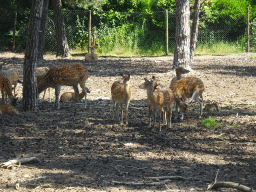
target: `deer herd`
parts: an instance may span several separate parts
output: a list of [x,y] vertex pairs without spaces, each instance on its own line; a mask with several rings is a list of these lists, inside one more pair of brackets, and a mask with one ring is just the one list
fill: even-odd
[[[203,99],[202,94],[204,90],[204,85],[201,79],[196,77],[186,77],[182,78],[182,75],[190,72],[190,69],[186,69],[182,67],[176,67],[176,76],[172,79],[169,87],[163,87],[156,78],[154,75],[149,79],[145,78],[143,82],[138,88],[146,90],[147,94],[147,102],[149,114],[149,125],[151,128],[151,117],[153,114],[153,129],[155,129],[157,117],[159,117],[159,129],[161,132],[161,119],[165,125],[166,124],[167,128],[171,128],[171,123],[173,107],[175,103],[174,119],[177,119],[180,110],[182,120],[188,112],[188,105],[194,100],[200,104],[200,118],[202,115]],[[51,68],[45,67],[36,68],[35,75],[37,79],[38,90],[38,94],[44,91],[44,98],[46,89],[51,87],[55,89],[55,106],[58,110],[60,107],[59,101],[64,102],[72,101],[74,102],[79,101],[84,98],[84,107],[86,107],[86,97],[90,90],[85,85],[88,78],[88,70],[84,65],[79,63],[80,64],[70,64],[55,66]],[[126,75],[120,72],[121,77],[121,81],[115,81],[110,88],[113,104],[113,108],[112,112],[113,118],[119,121],[123,125],[123,110],[125,114],[125,124],[128,124],[128,110],[132,92],[131,93],[130,80],[130,73]],[[19,111],[15,107],[17,99],[15,91],[18,82],[23,83],[19,79],[19,71],[16,69],[3,70],[1,65],[0,70],[0,87],[2,95],[2,105],[0,105],[0,113],[12,113],[19,114]],[[68,86],[72,86],[75,92],[65,92],[60,97],[60,91],[63,85]],[[79,94],[78,83],[83,91]],[[9,104],[6,104],[6,94],[9,99]],[[14,86],[14,95],[12,92],[12,86]]]

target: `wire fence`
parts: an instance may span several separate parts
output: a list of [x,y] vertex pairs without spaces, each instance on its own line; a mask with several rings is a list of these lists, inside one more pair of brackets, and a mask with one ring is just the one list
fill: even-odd
[[[158,11],[151,14],[135,12],[113,12],[110,14],[106,12],[95,12],[93,11],[91,15],[91,32],[96,38],[96,52],[102,55],[107,54],[118,54],[126,52],[133,54],[137,54],[145,56],[152,55],[152,52],[156,52],[160,54],[165,54],[166,52],[173,53],[175,41],[175,12]],[[198,40],[197,45],[204,44],[210,44],[219,41],[233,42],[246,35],[246,27],[245,16],[236,17],[235,19],[230,16],[224,15],[220,13],[211,15],[211,19],[205,17],[205,13],[200,13],[200,23],[198,33]],[[89,21],[89,11],[85,10],[71,10],[67,11],[63,11],[63,17],[66,35],[70,49],[80,49],[87,53],[88,43],[88,39],[89,29],[88,25]],[[52,10],[49,10],[48,15],[48,21],[45,39],[45,51],[56,51],[56,34],[54,22],[54,14]],[[18,35],[17,33],[16,44],[25,46],[25,40],[26,28],[28,20],[29,19],[23,20],[18,19],[17,27]],[[0,26],[10,28],[11,19],[6,20],[0,15]],[[5,33],[9,38],[12,38],[10,33]],[[18,13],[18,17],[23,15],[25,13]],[[168,38],[166,35],[167,27],[168,26]],[[167,17],[168,19],[168,25],[167,25]]]

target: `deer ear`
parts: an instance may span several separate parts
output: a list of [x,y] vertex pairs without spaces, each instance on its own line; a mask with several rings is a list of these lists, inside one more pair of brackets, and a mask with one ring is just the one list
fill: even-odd
[[124,75],[121,71],[120,74],[121,76],[125,76]]

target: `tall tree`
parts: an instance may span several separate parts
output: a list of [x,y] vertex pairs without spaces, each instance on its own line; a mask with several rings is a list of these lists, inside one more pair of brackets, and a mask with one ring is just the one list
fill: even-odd
[[196,47],[198,32],[199,19],[200,5],[200,0],[195,0],[193,15],[193,21],[191,31],[190,53],[190,58],[191,62],[193,61],[194,57],[194,55]]
[[176,0],[176,24],[175,41],[174,60],[173,64],[173,68],[177,68],[179,66],[186,68],[190,68],[190,17],[190,7],[189,0]]
[[49,0],[43,0],[43,8],[41,21],[40,28],[39,44],[38,49],[38,60],[42,60],[43,58],[44,48],[45,38],[45,34],[47,26],[48,10]]
[[37,61],[38,51],[38,47],[40,31],[40,27],[42,14],[43,6],[43,1],[39,0],[33,0],[32,3],[30,18],[28,33],[26,44],[26,49],[24,62],[23,69],[23,84],[24,82],[23,90],[23,108],[26,112],[28,110],[32,111],[36,111],[37,109],[37,84],[35,76],[35,70]]
[[57,48],[57,54],[56,56],[66,57],[70,56],[70,52],[67,40],[65,33],[65,29],[63,17],[61,0],[52,0],[53,4],[54,11],[55,25],[56,30]]

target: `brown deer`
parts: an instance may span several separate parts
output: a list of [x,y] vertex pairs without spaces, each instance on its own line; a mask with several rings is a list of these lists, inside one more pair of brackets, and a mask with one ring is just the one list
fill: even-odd
[[5,92],[9,98],[11,104],[15,106],[16,104],[17,99],[14,95],[13,97],[12,90],[12,80],[8,73],[3,72],[5,71],[0,71],[0,87],[2,95],[2,102],[4,105],[5,101]]
[[[43,78],[50,69],[49,67],[38,67],[37,69],[36,67],[35,75],[37,79],[37,84],[39,84],[39,82],[42,78],[43,80]],[[46,92],[46,90],[44,90],[43,100],[44,100]],[[50,94],[50,88],[49,90],[49,96]],[[51,101],[51,98],[50,99]]]
[[[84,66],[81,64],[73,64],[71,65],[65,65],[55,66],[49,70],[45,76],[39,81],[38,88],[38,92],[39,94],[46,89],[50,87],[55,88],[55,94],[56,98],[55,102],[55,106],[58,110],[60,108],[59,103],[59,98],[61,86],[65,85],[68,86],[73,86],[75,93],[75,100],[77,100],[79,95],[78,84],[79,84],[82,89],[84,93],[86,92],[85,87],[86,80],[88,79],[88,69]],[[86,108],[86,104],[85,102],[85,106]]]
[[177,80],[178,80],[182,79],[182,75],[185,74],[189,73],[191,69],[187,69],[183,67],[179,66],[175,69],[176,72],[176,76],[174,77],[173,78],[171,81],[170,87],[172,90],[174,82]]
[[[75,93],[73,92],[66,92],[62,94],[60,98],[61,103],[62,102],[66,102],[73,101],[75,98]],[[81,94],[80,92],[78,98],[76,99],[80,101],[83,97],[86,97],[86,94],[91,92],[90,91],[87,87],[85,87],[86,91],[85,94],[82,90]]]
[[9,105],[6,104],[4,105],[0,105],[0,114],[4,113],[11,114],[19,114],[19,112],[13,105],[7,104]]
[[131,90],[129,82],[130,80],[130,72],[127,76],[122,73],[119,74],[122,76],[122,80],[121,82],[117,81],[114,82],[111,87],[111,92],[113,103],[113,120],[115,117],[116,116],[118,120],[118,108],[120,105],[121,119],[121,125],[123,122],[123,103],[125,106],[125,112],[126,124],[128,124],[128,109],[131,97]]
[[0,67],[0,71],[5,74],[5,77],[6,75],[9,79],[12,86],[13,84],[14,88],[13,87],[14,91],[14,95],[16,95],[15,91],[16,89],[17,84],[19,79],[19,73],[18,69],[12,68],[6,70],[2,70],[2,64]]
[[167,116],[167,127],[170,128],[171,126],[171,121],[172,109],[174,101],[174,95],[171,89],[169,88],[165,88],[158,90],[160,91],[155,91],[155,89],[157,82],[154,76],[153,75],[152,80],[149,80],[145,78],[145,82],[139,86],[139,88],[148,90],[147,91],[147,98],[149,107],[149,111],[150,125],[151,127],[151,109],[153,112],[153,128],[155,128],[157,112],[159,112],[160,116],[159,127],[160,132],[161,130],[161,114],[162,112],[164,116]]
[[[203,110],[203,98],[202,94],[204,90],[204,85],[201,79],[200,79],[196,77],[187,77],[180,80],[175,81],[175,82],[173,85],[173,90],[175,97],[176,101],[178,105],[182,109],[183,113],[187,113],[187,105],[191,103],[194,100],[200,104],[200,117],[202,116]],[[184,118],[184,114],[182,114],[182,119]],[[189,99],[188,103],[187,101],[186,103],[186,99]],[[201,98],[201,99],[199,98],[200,96]]]

